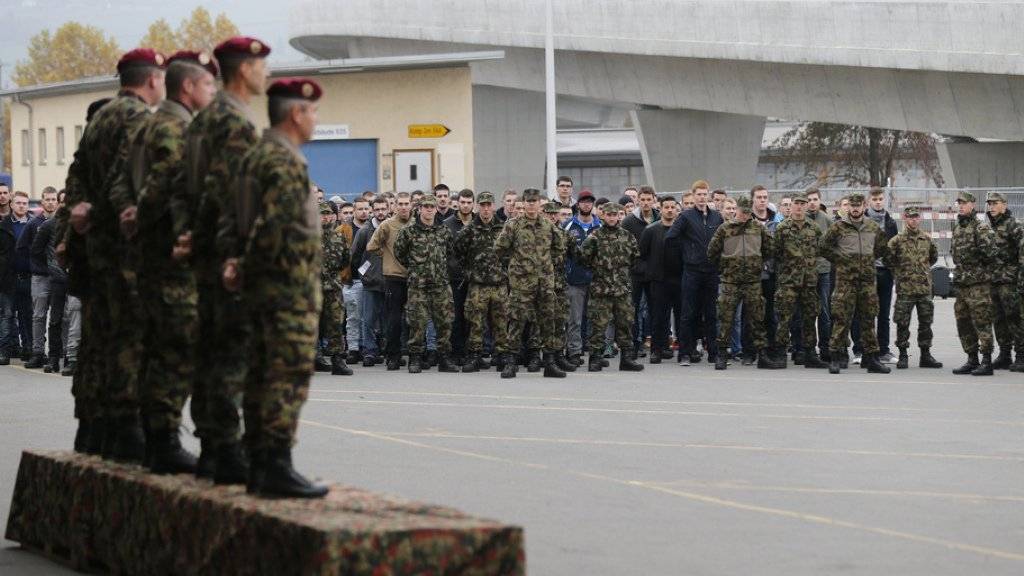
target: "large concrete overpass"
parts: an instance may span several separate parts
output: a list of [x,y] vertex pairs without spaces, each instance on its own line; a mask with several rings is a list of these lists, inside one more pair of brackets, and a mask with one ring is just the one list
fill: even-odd
[[[978,151],[964,145],[939,151],[949,180],[958,185],[1023,184],[1024,140],[1024,37],[1018,33],[1024,21],[1024,4],[1010,1],[808,0],[555,0],[557,91],[567,101],[569,116],[601,117],[600,105],[628,106],[642,146],[649,179],[661,189],[682,189],[699,174],[726,186],[745,186],[752,180],[765,116],[853,124],[1015,142],[986,145],[985,156],[1001,166],[1002,181],[979,180],[973,163]],[[543,154],[536,139],[543,131],[543,0],[295,0],[291,15],[292,45],[317,59],[502,48],[505,60],[472,64],[477,114],[488,130],[502,131],[502,150],[509,150],[508,138],[522,138],[511,148],[525,151],[510,172],[526,174],[536,183],[543,173]],[[477,141],[479,159],[485,162],[493,135],[481,132]],[[498,122],[486,119],[511,106],[515,113]]]

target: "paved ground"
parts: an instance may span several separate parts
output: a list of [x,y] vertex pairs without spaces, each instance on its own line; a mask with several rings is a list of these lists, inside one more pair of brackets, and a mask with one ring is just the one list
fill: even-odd
[[[297,460],[301,469],[322,478],[455,507],[474,514],[520,524],[526,528],[528,568],[531,574],[989,574],[1024,574],[1024,375],[1003,372],[992,378],[954,377],[947,369],[963,361],[953,334],[952,301],[937,302],[938,357],[948,364],[941,372],[912,369],[883,377],[852,369],[838,377],[797,367],[777,373],[736,366],[721,374],[705,364],[684,369],[670,362],[629,376],[613,370],[554,381],[523,373],[515,381],[501,381],[496,374],[458,375],[387,373],[383,369],[359,370],[355,378],[316,377],[301,429]],[[19,449],[68,447],[73,431],[68,380],[12,367],[0,369],[0,517],[6,518]],[[7,543],[0,553],[0,573],[71,573]]]

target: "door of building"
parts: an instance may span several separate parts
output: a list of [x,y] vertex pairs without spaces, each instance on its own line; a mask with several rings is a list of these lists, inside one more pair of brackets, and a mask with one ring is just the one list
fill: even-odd
[[319,140],[306,143],[302,148],[308,160],[310,177],[318,185],[325,190],[327,199],[337,194],[348,200],[366,191],[378,192],[377,139],[343,139],[341,140]]
[[430,149],[422,149],[418,150],[393,150],[395,192],[412,192],[416,190],[429,191],[434,185],[434,151]]

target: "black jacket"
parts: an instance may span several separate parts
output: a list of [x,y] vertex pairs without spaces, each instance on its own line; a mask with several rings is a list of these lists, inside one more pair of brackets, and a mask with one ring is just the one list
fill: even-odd
[[41,249],[38,253],[34,250],[35,242],[40,226],[48,220],[41,214],[30,220],[18,241],[16,250],[20,258],[28,259],[31,275],[48,276],[49,272],[46,260],[46,256],[45,249]]
[[640,259],[644,267],[644,280],[651,282],[680,282],[682,269],[682,260],[677,242],[666,242],[665,237],[670,228],[664,226],[660,220],[649,225],[643,230],[639,244],[640,250]]
[[57,239],[53,232],[56,227],[56,219],[50,217],[38,227],[31,249],[31,257],[34,264],[37,259],[42,258],[45,262],[50,282],[67,283],[67,272],[57,262],[55,250]]
[[353,270],[357,270],[368,260],[371,264],[370,269],[361,275],[362,289],[377,292],[384,292],[384,285],[382,255],[375,253],[367,252],[365,248],[377,227],[371,218],[356,234],[353,239],[351,258],[351,265]]
[[[458,259],[454,257],[449,260],[448,267],[449,279],[452,286],[458,286],[463,282],[464,276],[463,270]],[[458,216],[458,212],[456,211],[443,221],[444,225],[448,228],[452,238],[457,238],[459,233],[465,226]]]
[[0,291],[10,294],[14,291],[15,285],[15,280],[14,263],[16,244],[16,236],[14,231],[13,222],[10,215],[3,217],[0,221]]
[[706,214],[701,213],[695,206],[682,212],[666,235],[666,241],[677,243],[685,268],[696,272],[715,273],[716,269],[707,257],[708,245],[716,230],[723,222],[721,215],[715,210],[708,207]]
[[[636,210],[627,215],[623,220],[621,226],[633,235],[638,244],[640,243],[642,234],[649,224],[635,214]],[[646,274],[646,265],[640,260],[635,261],[631,270],[631,276],[634,281],[644,281]],[[657,209],[653,209],[653,223],[658,223],[660,219],[660,214]]]

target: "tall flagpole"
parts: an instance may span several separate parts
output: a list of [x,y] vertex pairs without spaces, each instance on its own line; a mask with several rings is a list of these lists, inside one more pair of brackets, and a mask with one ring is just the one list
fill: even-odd
[[554,51],[553,0],[546,0],[545,68],[546,76],[545,88],[546,98],[546,147],[547,153],[546,187],[548,198],[556,198],[557,159],[556,132],[556,104],[554,58]]

